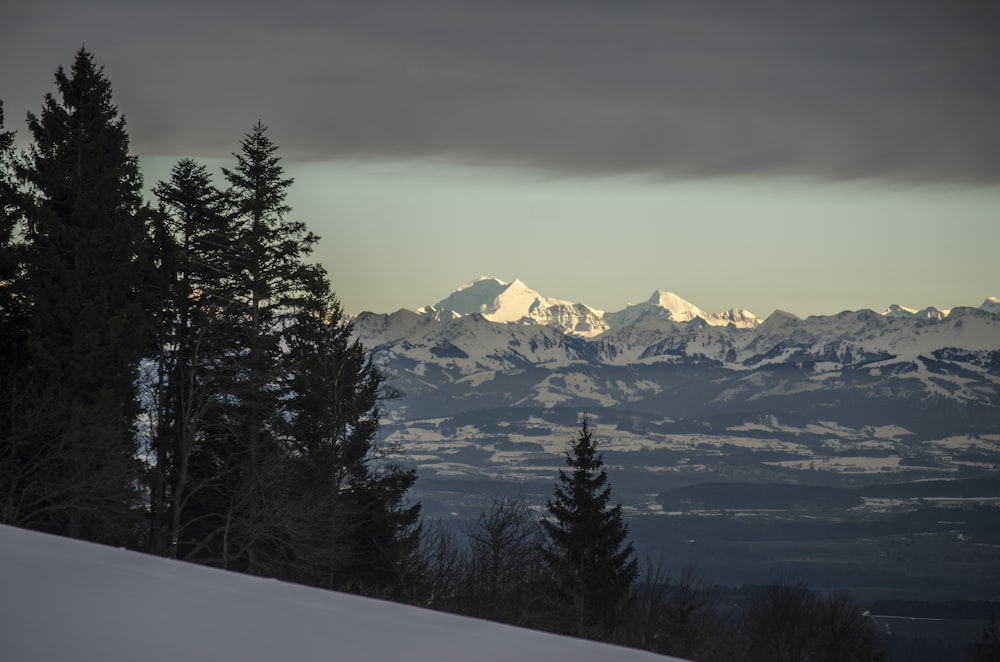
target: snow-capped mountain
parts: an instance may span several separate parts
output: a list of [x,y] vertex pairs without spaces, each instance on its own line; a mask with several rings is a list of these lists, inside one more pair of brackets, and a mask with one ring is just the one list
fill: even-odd
[[736,308],[718,313],[708,313],[671,292],[657,290],[647,300],[637,304],[630,304],[620,311],[607,313],[587,305],[546,297],[516,279],[510,283],[494,278],[483,277],[460,287],[438,303],[420,308],[416,312],[442,321],[478,313],[491,322],[548,325],[572,335],[588,338],[596,336],[612,328],[628,325],[643,318],[656,317],[678,322],[697,322],[713,326],[734,326],[738,328],[751,328],[759,325],[761,320],[747,310]]
[[898,305],[899,304],[892,304],[882,313],[884,316],[891,317],[928,319],[941,320],[948,316],[951,310],[941,310],[932,306],[919,310]]
[[630,304],[623,310],[606,314],[605,319],[611,327],[624,326],[645,317],[659,317],[677,322],[688,322],[699,321],[712,326],[725,326],[732,325],[738,328],[752,328],[760,324],[761,320],[752,313],[742,308],[735,308],[718,313],[708,313],[671,292],[656,290],[647,301],[636,304]]
[[354,320],[356,335],[383,359],[434,363],[465,376],[484,370],[508,370],[530,365],[577,362],[613,365],[690,360],[711,361],[732,370],[747,370],[774,364],[820,364],[831,370],[881,361],[891,362],[908,361],[945,349],[973,352],[1000,352],[1000,315],[979,308],[954,308],[947,317],[881,315],[867,310],[801,319],[789,313],[777,310],[758,326],[746,328],[708,324],[703,316],[689,312],[690,319],[676,322],[669,313],[640,315],[626,324],[613,325],[603,333],[587,337],[564,330],[561,325],[539,320],[528,323],[526,314],[513,323],[496,323],[496,313],[465,315],[442,320],[407,310],[387,315],[363,313]]
[[898,317],[907,318],[914,317],[918,311],[916,309],[910,308],[896,304],[892,304],[882,312],[882,315],[888,317]]
[[460,288],[438,303],[413,312],[403,310],[389,315],[361,314],[355,321],[356,333],[368,347],[387,360],[405,359],[421,365],[429,362],[463,377],[483,370],[508,370],[530,365],[583,362],[611,365],[691,360],[712,361],[731,370],[751,370],[770,364],[820,364],[830,371],[879,361],[906,362],[945,349],[970,352],[1000,352],[1000,317],[994,311],[1000,304],[988,298],[980,309],[960,307],[945,311],[932,308],[917,310],[893,304],[881,314],[865,310],[801,319],[788,312],[776,311],[763,321],[741,308],[711,315],[673,293],[657,290],[648,300],[608,314],[587,306],[542,296],[519,280],[509,283],[485,277]]
[[417,312],[442,320],[477,314],[492,322],[528,324],[541,324],[557,328],[567,333],[588,337],[599,334],[607,329],[607,325],[603,320],[603,312],[582,304],[544,297],[518,279],[509,283],[493,278],[483,277],[459,288],[447,297],[436,304],[419,308]]
[[986,298],[979,308],[989,312],[996,313],[1000,313],[1000,298],[990,296]]
[[931,477],[994,475],[1000,454],[1000,301],[988,298],[981,308],[956,307],[946,311],[892,306],[882,314],[867,309],[803,318],[778,310],[762,321],[740,309],[713,315],[669,292],[657,290],[647,301],[607,314],[582,305],[546,298],[522,283],[483,279],[458,290],[434,306],[386,315],[363,313],[354,320],[355,333],[406,397],[387,404],[384,430],[388,442],[406,450],[407,461],[419,471],[426,498],[446,512],[456,511],[488,481],[512,482],[518,486],[548,483],[582,411],[592,415],[619,466],[616,487],[642,509],[649,492],[673,480],[730,480],[734,477],[823,484],[832,473],[853,477],[883,474],[915,480]]
[[[363,313],[354,320],[355,333],[407,397],[391,411],[397,422],[498,406],[593,408],[626,406],[632,410],[661,413],[684,403],[693,408],[757,410],[753,401],[766,397],[770,411],[801,407],[804,392],[826,402],[822,420],[836,420],[841,403],[852,402],[850,416],[879,406],[878,420],[908,427],[909,419],[892,420],[888,413],[900,409],[934,420],[992,420],[1000,433],[1000,314],[984,308],[956,307],[941,315],[922,315],[895,305],[882,315],[868,309],[803,319],[781,310],[750,326],[712,324],[719,320],[673,294],[659,291],[647,301],[601,318],[607,329],[594,335],[578,332],[582,317],[557,319],[557,314],[574,315],[575,305],[545,298],[521,283],[484,279],[419,312],[402,310],[388,315]],[[662,397],[693,378],[700,386],[675,392],[668,403]],[[975,413],[956,414],[955,407],[972,407]]]

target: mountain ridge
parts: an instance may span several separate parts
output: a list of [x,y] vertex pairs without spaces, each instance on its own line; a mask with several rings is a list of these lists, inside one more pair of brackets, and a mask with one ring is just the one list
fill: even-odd
[[754,327],[709,324],[694,305],[661,291],[629,309],[626,323],[587,336],[554,321],[555,314],[580,312],[548,300],[521,283],[512,292],[520,307],[506,322],[490,321],[507,302],[499,298],[505,283],[479,285],[495,289],[492,297],[465,298],[471,312],[460,314],[444,307],[387,314],[363,313],[354,319],[354,333],[404,398],[386,403],[383,421],[386,443],[405,450],[405,462],[421,473],[420,494],[429,511],[447,515],[468,510],[476,495],[487,489],[523,490],[540,504],[583,411],[593,418],[616,473],[616,489],[633,513],[663,514],[651,497],[677,484],[742,480],[820,485],[851,485],[882,481],[994,476],[1000,455],[1000,310],[957,306],[935,316],[897,306],[884,315],[869,309],[803,317],[778,309]]
[[[655,289],[650,297],[637,303],[630,303],[618,311],[606,311],[581,303],[545,296],[518,279],[508,282],[492,277],[483,276],[460,286],[436,303],[416,308],[415,313],[439,321],[444,321],[470,315],[479,315],[491,322],[528,325],[541,324],[554,327],[565,333],[585,338],[594,338],[612,329],[627,326],[644,318],[660,318],[679,323],[746,329],[757,328],[773,316],[803,319],[791,313],[777,309],[764,319],[741,307],[735,307],[719,312],[709,313],[669,290]],[[941,309],[930,306],[918,309],[892,303],[879,314],[885,318],[944,320],[957,308]],[[1000,299],[990,296],[977,308],[992,313],[1000,313]],[[824,318],[832,315],[809,316]]]

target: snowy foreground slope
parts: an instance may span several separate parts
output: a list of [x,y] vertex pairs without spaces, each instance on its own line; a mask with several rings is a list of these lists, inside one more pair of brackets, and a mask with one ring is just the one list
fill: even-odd
[[390,603],[267,580],[13,528],[0,525],[0,659],[14,661],[98,660],[105,662],[208,660],[220,661],[339,660],[355,662],[395,660],[422,661],[590,661],[671,660],[649,653],[562,637]]

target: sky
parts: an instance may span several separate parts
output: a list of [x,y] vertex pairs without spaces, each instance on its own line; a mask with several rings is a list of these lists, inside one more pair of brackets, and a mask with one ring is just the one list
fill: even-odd
[[81,45],[91,51],[109,79],[149,186],[166,177],[178,158],[193,157],[214,169],[230,165],[242,135],[261,119],[295,183],[288,196],[294,215],[322,237],[314,257],[324,264],[347,312],[387,312],[434,303],[480,275],[523,281],[543,295],[614,311],[668,289],[710,313],[740,306],[764,317],[777,308],[802,316],[866,308],[978,305],[1000,287],[1000,5],[989,0],[904,0],[823,2],[711,0],[601,0],[247,1],[5,0],[0,25],[0,91],[8,126],[26,141],[25,113],[38,112],[58,66],[69,66]]

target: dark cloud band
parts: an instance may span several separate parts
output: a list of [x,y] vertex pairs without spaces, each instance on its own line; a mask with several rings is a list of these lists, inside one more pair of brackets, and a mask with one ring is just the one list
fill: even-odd
[[259,117],[270,124],[286,153],[307,158],[358,156],[449,156],[590,173],[637,171],[682,175],[765,174],[986,182],[1000,181],[1000,6],[992,2],[889,1],[836,3],[703,1],[669,3],[637,0],[622,2],[322,2],[174,4],[148,8],[107,0],[80,5],[68,3],[58,12],[46,11],[45,2],[13,8],[14,21],[2,29],[1,68],[9,125],[19,104],[36,110],[41,100],[18,96],[27,53],[58,53],[45,78],[84,41],[105,64],[139,153],[228,152],[242,130]]

